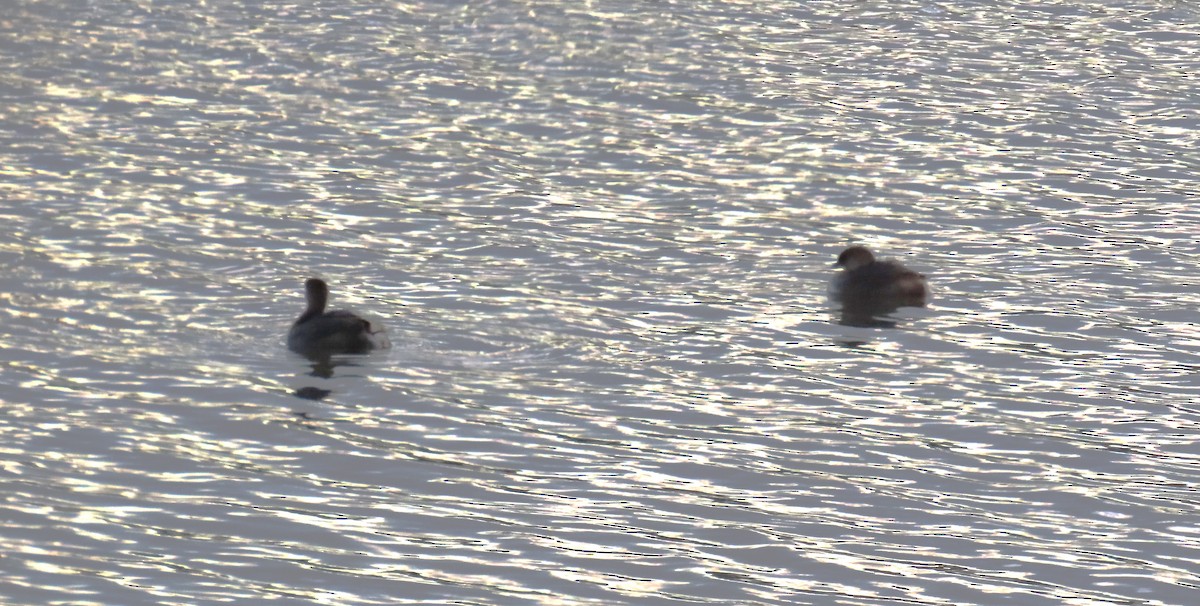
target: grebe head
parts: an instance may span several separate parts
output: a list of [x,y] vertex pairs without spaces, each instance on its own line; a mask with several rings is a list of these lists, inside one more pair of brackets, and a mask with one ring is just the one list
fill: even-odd
[[327,284],[322,280],[315,278],[309,278],[305,283],[307,306],[306,312],[319,314],[322,313],[327,304],[329,291]]
[[856,245],[847,248],[840,254],[835,265],[851,271],[858,268],[871,264],[876,260],[873,255],[865,246]]

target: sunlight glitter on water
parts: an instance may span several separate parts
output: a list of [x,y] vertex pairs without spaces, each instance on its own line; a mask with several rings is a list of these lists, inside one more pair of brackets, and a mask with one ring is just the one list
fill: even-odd
[[[3,504],[14,574],[0,594],[13,603],[279,603],[796,604],[1191,604],[1200,552],[1189,496],[1195,491],[1198,357],[1195,200],[1188,119],[1200,102],[1185,78],[1200,47],[1195,10],[1183,5],[998,7],[894,2],[883,8],[814,4],[558,5],[536,2],[385,6],[365,0],[311,8],[96,2],[70,11],[22,1],[0,26],[15,44],[0,52],[8,99],[0,114],[7,236],[0,239],[0,381],[10,494]],[[839,249],[860,242],[931,277],[933,305],[896,314],[894,328],[842,326],[825,293]],[[301,309],[307,276],[334,284],[335,304],[379,318],[396,346],[375,354],[313,363],[285,351],[282,334]]]

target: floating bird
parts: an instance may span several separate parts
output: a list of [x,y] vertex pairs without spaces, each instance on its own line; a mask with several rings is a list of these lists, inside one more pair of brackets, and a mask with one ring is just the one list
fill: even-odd
[[287,343],[289,349],[309,357],[326,357],[333,354],[364,353],[376,349],[385,348],[390,345],[382,327],[351,312],[343,310],[325,312],[329,294],[328,286],[322,279],[310,278],[305,283],[307,305],[304,311],[293,324],[288,334]]
[[843,312],[843,322],[851,324],[871,324],[874,317],[890,313],[900,307],[921,307],[927,305],[929,289],[925,276],[907,268],[899,262],[893,260],[877,261],[872,253],[865,247],[856,245],[846,249],[839,255],[836,266],[844,268],[831,280],[830,295],[833,301],[841,305]]

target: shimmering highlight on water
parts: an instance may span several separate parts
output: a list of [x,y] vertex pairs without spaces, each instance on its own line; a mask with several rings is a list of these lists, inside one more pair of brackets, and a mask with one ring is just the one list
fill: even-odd
[[[1191,605],[1200,579],[1200,521],[1195,502],[1200,402],[1195,163],[1200,10],[1182,3],[712,3],[354,2],[286,3],[14,2],[0,17],[0,220],[0,350],[5,602],[96,604],[468,604]],[[839,326],[824,293],[838,251],[859,242],[931,276],[933,306],[901,313],[893,329]],[[286,352],[282,336],[301,308],[296,285],[313,274],[338,283],[338,304],[381,317],[395,346],[390,351],[313,363]]]

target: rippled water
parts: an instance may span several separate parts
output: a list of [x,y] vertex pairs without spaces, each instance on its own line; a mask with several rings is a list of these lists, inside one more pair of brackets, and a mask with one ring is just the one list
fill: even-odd
[[[0,18],[0,219],[0,400],[4,482],[0,601],[17,604],[457,604],[1194,605],[1200,578],[1200,327],[1200,213],[1196,191],[1200,129],[1200,9],[1183,2],[585,2],[10,2]],[[841,326],[824,293],[836,253],[857,241],[929,275],[937,295],[930,309],[905,311],[893,329]],[[285,350],[282,336],[303,305],[302,280],[315,274],[331,281],[334,303],[372,314],[388,326],[394,349],[317,366]]]

